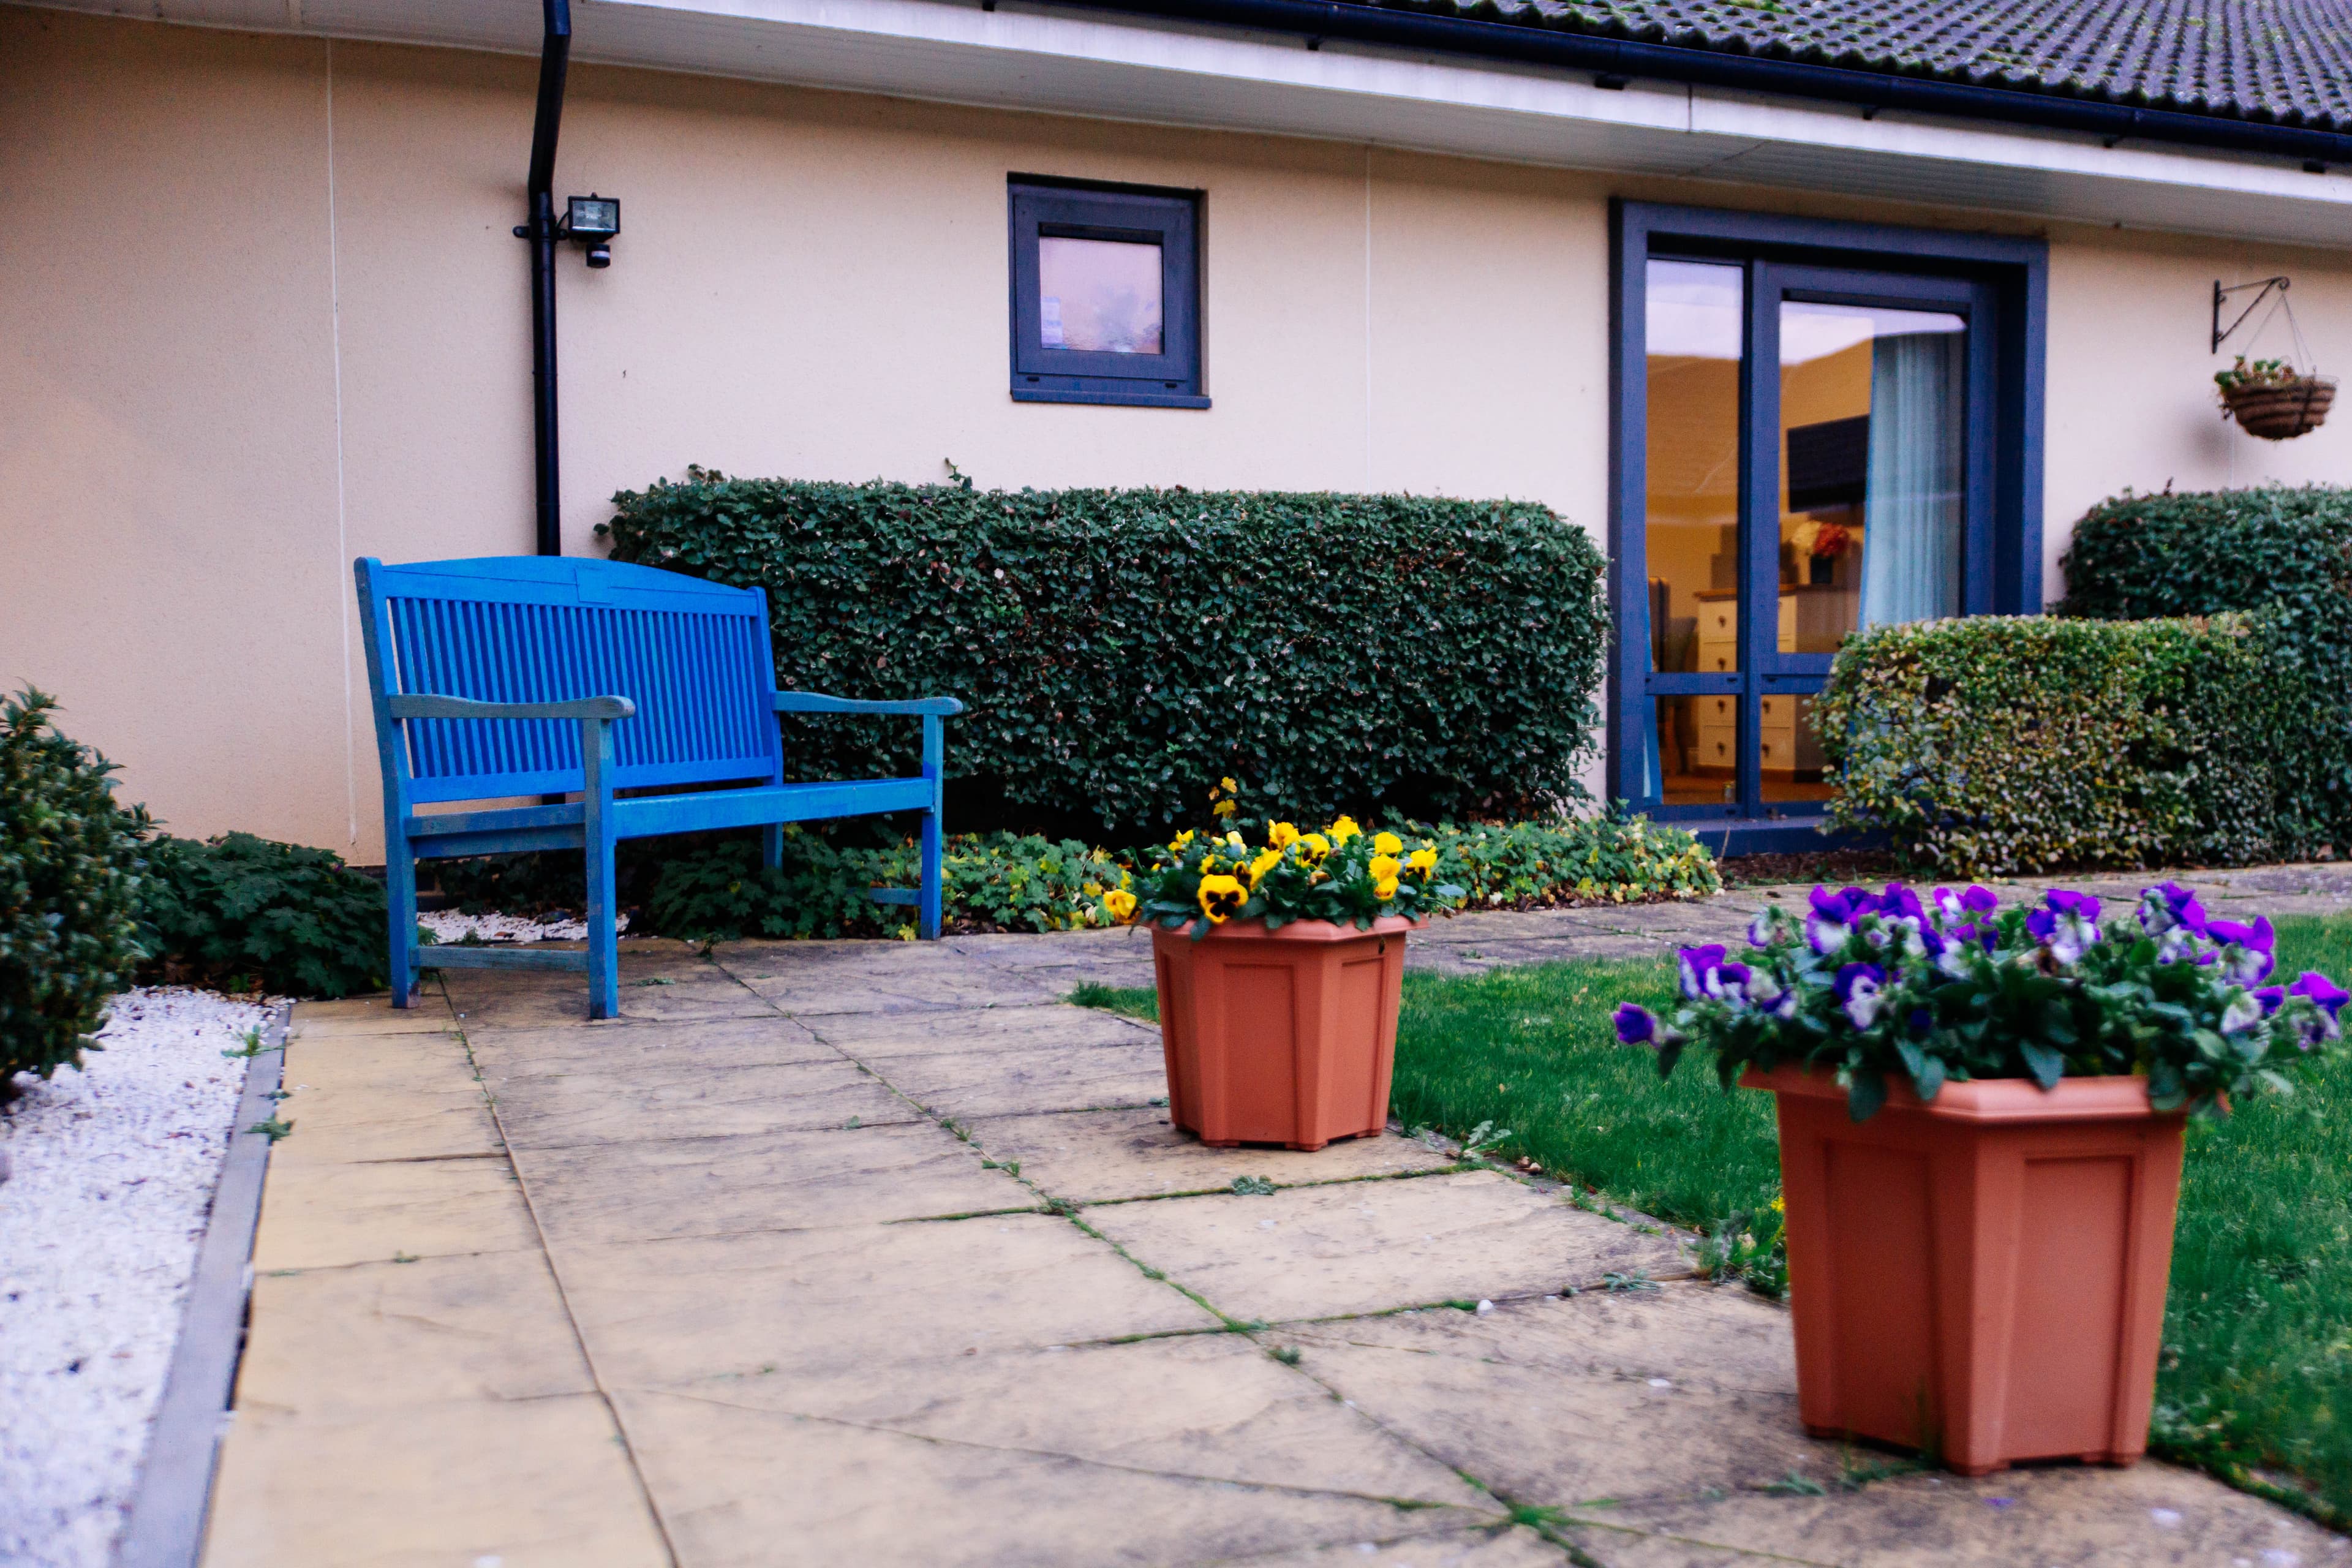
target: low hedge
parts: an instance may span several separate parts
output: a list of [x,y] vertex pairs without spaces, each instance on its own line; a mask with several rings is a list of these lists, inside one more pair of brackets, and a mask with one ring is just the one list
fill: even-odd
[[[1465,817],[1581,798],[1579,775],[1600,731],[1595,702],[1608,635],[1601,555],[1584,531],[1538,504],[1399,496],[1167,490],[978,491],[966,486],[738,479],[691,468],[686,480],[619,494],[605,534],[614,557],[768,591],[781,683],[865,699],[955,695],[968,710],[949,725],[950,803],[959,824],[1127,837],[1163,833],[1223,775],[1247,780],[1247,809]],[[830,719],[789,721],[790,765],[801,776],[871,776],[913,766],[913,724]]]
[[147,847],[148,878],[142,906],[153,977],[278,994],[334,998],[386,985],[386,896],[382,884],[330,852],[232,833],[205,842],[160,836]]
[[138,927],[144,813],[118,807],[111,792],[113,763],[54,728],[55,699],[30,688],[0,703],[0,1104],[15,1098],[16,1073],[47,1078],[61,1066],[77,1065],[105,1020],[108,997],[127,986],[142,953]]
[[2341,855],[2352,845],[2352,489],[2312,485],[2119,497],[2097,506],[2077,523],[2063,565],[2070,591],[2057,609],[2069,616],[2116,620],[2260,611],[2273,618],[2264,652],[2277,726],[2265,733],[2273,762],[2273,847],[2282,857]]
[[1902,856],[1960,875],[2040,871],[2061,866],[2242,863],[2276,856],[2277,735],[2294,721],[2273,670],[2281,626],[2269,615],[2114,622],[2053,617],[1980,617],[1881,627],[1846,639],[1820,702],[1817,721],[1836,789],[1829,814],[1844,829],[1884,833]]

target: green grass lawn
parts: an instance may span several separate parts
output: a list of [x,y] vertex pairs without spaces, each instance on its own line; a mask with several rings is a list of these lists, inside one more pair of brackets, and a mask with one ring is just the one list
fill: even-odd
[[[2293,1503],[2340,1526],[2352,1521],[2352,1048],[2294,1100],[2262,1101],[2222,1124],[2192,1123],[2178,1225],[2155,1431],[2156,1450]],[[1705,1061],[1687,1060],[1671,1081],[1659,1081],[1650,1052],[1617,1045],[1608,1016],[1622,1000],[1665,1006],[1675,984],[1669,962],[1587,961],[1527,967],[1467,977],[1407,976],[1391,1108],[1407,1127],[1430,1126],[1459,1137],[1484,1121],[1512,1131],[1497,1154],[1537,1161],[1547,1173],[1598,1190],[1608,1200],[1706,1231],[1763,1208],[1778,1192],[1777,1147],[1769,1097],[1748,1090],[1724,1095]],[[2342,981],[2352,974],[2352,918],[2279,921],[2280,971],[2323,969]],[[1072,999],[1146,1017],[1157,1016],[1152,993],[1089,987]]]

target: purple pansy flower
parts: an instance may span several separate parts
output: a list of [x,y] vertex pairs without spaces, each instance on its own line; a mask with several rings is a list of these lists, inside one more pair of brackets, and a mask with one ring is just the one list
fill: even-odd
[[1934,890],[1933,900],[1937,911],[1946,924],[1972,923],[1976,919],[1994,913],[1998,907],[1998,897],[1981,885],[1971,885],[1963,890],[1939,887]]
[[1873,1023],[1882,1004],[1881,992],[1885,977],[1885,973],[1878,965],[1865,963],[1853,963],[1842,966],[1835,979],[1835,992],[1840,1006],[1856,1029],[1868,1029]]
[[1768,969],[1758,968],[1748,973],[1743,986],[1746,1001],[1772,1017],[1785,1019],[1793,1016],[1797,1009],[1798,999],[1795,989],[1782,986],[1776,976]]
[[1760,948],[1769,946],[1780,936],[1783,923],[1788,916],[1779,904],[1768,904],[1752,918],[1748,930],[1748,940],[1750,945]]
[[2048,947],[2053,956],[2059,963],[2072,965],[2102,939],[2097,922],[2101,904],[2095,896],[2054,889],[2046,895],[2045,908],[2028,912],[2027,926],[2035,939]]
[[1706,979],[1723,963],[1727,951],[1723,944],[1708,944],[1683,949],[1678,952],[1681,990],[1685,998],[1695,1000],[1703,999],[1707,994]]
[[1811,910],[1805,923],[1807,940],[1815,952],[1825,956],[1838,951],[1851,939],[1855,922],[1875,906],[1871,895],[1858,888],[1849,888],[1833,894],[1822,886],[1816,886],[1810,898]]
[[2206,931],[2207,916],[2193,891],[2169,880],[2144,889],[2138,910],[2139,922],[2149,934],[2161,936],[2178,928],[2200,935]]
[[2252,985],[2268,978],[2275,965],[2274,933],[2267,916],[2259,918],[2252,926],[2221,920],[2208,920],[2204,933],[2208,939],[2221,944],[2221,952],[2200,958],[2200,963],[2218,962],[2224,976],[2242,984]]
[[2241,991],[2234,994],[2224,1008],[2219,1022],[2220,1031],[2225,1035],[2240,1032],[2258,1022],[2265,1016],[2267,1010],[2262,1002],[2252,994]]
[[1620,1005],[1613,1014],[1613,1021],[1618,1039],[1624,1044],[1648,1044],[1655,1038],[1659,1021],[1649,1010],[1634,1004],[1626,1003]]
[[2253,991],[2250,994],[2261,1006],[2263,1015],[2267,1016],[2276,1013],[2286,996],[2285,987],[2271,984]]
[[2305,972],[2287,988],[2288,994],[2306,998],[2332,1018],[2336,1017],[2347,1000],[2352,1000],[2352,994],[2337,986],[2328,976],[2319,972]]

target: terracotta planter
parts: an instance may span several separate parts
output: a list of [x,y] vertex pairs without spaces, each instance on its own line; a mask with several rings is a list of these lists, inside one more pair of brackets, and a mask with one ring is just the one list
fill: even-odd
[[2222,394],[2227,409],[2248,433],[2265,439],[2281,440],[2296,437],[2320,426],[2330,410],[2336,385],[2333,378],[2305,377],[2286,385],[2238,388]]
[[1951,1469],[1976,1476],[2021,1461],[2064,1457],[2128,1466],[2146,1449],[2181,1166],[2183,1115],[2155,1112],[2140,1078],[2067,1079],[2047,1095],[2028,1079],[1947,1084],[1931,1106],[1893,1085],[1884,1110],[1855,1125],[1834,1079],[1783,1068],[1741,1079],[1777,1095],[1801,1420],[1814,1436],[1864,1437],[1912,1447],[1931,1444]]
[[1406,937],[1420,922],[1389,916],[1369,931],[1322,921],[1297,921],[1270,933],[1260,921],[1229,921],[1196,942],[1189,932],[1153,928],[1156,972],[1172,1122],[1216,1146],[1265,1142],[1313,1151],[1336,1139],[1377,1133],[1386,1126]]

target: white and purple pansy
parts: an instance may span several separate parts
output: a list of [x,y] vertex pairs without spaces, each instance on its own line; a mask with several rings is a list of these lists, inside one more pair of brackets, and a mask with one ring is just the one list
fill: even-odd
[[2220,944],[2219,951],[2203,954],[2198,962],[2218,963],[2221,975],[2240,984],[2252,986],[2268,978],[2275,966],[2273,930],[2266,915],[2250,925],[2221,920],[2207,920],[2203,933],[2209,941]]
[[2027,926],[2033,937],[2045,946],[2057,963],[2068,965],[2077,963],[2089,949],[2102,940],[2098,921],[2101,906],[2096,896],[2054,889],[2047,893],[2044,908],[2028,912]]
[[1882,993],[1885,976],[1879,965],[1866,963],[1850,963],[1841,967],[1835,979],[1834,989],[1838,1005],[1855,1029],[1865,1030],[1871,1027],[1883,1004]]
[[1700,1000],[1718,993],[1719,984],[1715,981],[1715,973],[1724,963],[1727,949],[1722,944],[1717,943],[1681,949],[1677,953],[1680,984],[1683,995],[1689,1000]]
[[2161,937],[2176,930],[2202,935],[2207,928],[2207,917],[2194,891],[2169,880],[2144,889],[2137,911],[2140,923],[2149,934]]
[[2299,1010],[2294,1016],[2294,1027],[2299,1048],[2307,1051],[2318,1045],[2338,1039],[2342,1034],[2339,1014],[2351,995],[2323,973],[2307,971],[2284,989],[2284,993],[2312,1005],[2307,1010]]
[[1742,987],[1748,1003],[1769,1016],[1783,1020],[1795,1016],[1799,998],[1793,987],[1784,986],[1770,970],[1759,967],[1748,973]]
[[1874,910],[1876,900],[1862,889],[1850,887],[1832,894],[1825,886],[1816,886],[1810,898],[1811,910],[1804,924],[1808,942],[1816,953],[1826,956],[1842,949],[1852,937],[1860,917]]
[[1748,929],[1748,941],[1751,946],[1761,948],[1770,946],[1781,937],[1785,923],[1789,918],[1784,910],[1777,903],[1769,903],[1752,918]]
[[2269,1011],[2263,1001],[2255,995],[2242,990],[2234,993],[2225,1005],[2219,1020],[2220,1031],[2225,1035],[2239,1033],[2262,1021]]
[[[1932,900],[1941,924],[1948,928],[1954,927],[1971,928],[1974,922],[1992,914],[1998,910],[1998,897],[1985,887],[1973,884],[1964,889],[1938,887],[1934,890]],[[1968,936],[1954,932],[1961,940],[1968,940]]]

